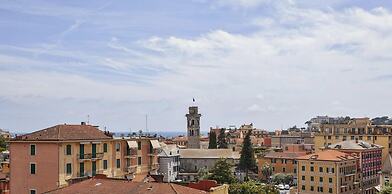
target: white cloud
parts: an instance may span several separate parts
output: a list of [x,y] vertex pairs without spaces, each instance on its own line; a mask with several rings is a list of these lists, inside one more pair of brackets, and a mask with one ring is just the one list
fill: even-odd
[[[124,42],[117,38],[112,38],[109,42],[104,44],[111,51],[100,56],[86,54],[86,63],[100,68],[107,67],[125,77],[135,76],[136,80],[149,80],[140,84],[129,80],[116,83],[104,79],[85,76],[82,72],[43,72],[35,69],[23,72],[0,71],[0,96],[9,100],[27,99],[31,96],[53,99],[72,98],[86,100],[102,100],[109,103],[104,107],[111,110],[111,114],[133,114],[133,110],[124,110],[122,101],[145,102],[147,108],[138,107],[136,113],[141,115],[143,111],[156,113],[156,126],[161,128],[181,129],[185,107],[193,97],[199,100],[203,116],[203,129],[216,125],[225,126],[232,123],[253,122],[262,128],[274,128],[283,125],[291,126],[302,122],[317,114],[375,116],[389,113],[391,93],[384,90],[391,85],[391,80],[374,79],[392,71],[391,65],[392,33],[392,14],[384,8],[378,8],[370,11],[352,7],[341,11],[331,10],[303,9],[290,4],[267,18],[252,18],[250,22],[257,30],[246,33],[234,32],[218,29],[193,37],[187,38],[176,36],[163,37],[157,36],[131,43]],[[225,1],[226,5],[236,5],[248,8],[259,6],[268,1]],[[25,58],[2,54],[1,58],[8,63],[21,64],[29,62]],[[72,55],[72,53],[59,52],[59,55]],[[82,58],[86,53],[78,53],[77,58]],[[33,64],[39,63],[39,59],[35,59]],[[372,105],[363,106],[367,102]],[[78,103],[83,108],[83,103]]]

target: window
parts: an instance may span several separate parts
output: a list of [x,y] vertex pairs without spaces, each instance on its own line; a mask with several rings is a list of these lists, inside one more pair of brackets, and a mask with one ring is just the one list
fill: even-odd
[[319,167],[319,172],[323,172],[323,167]]
[[30,189],[30,194],[36,194],[36,190],[34,189]]
[[302,190],[305,190],[305,185],[302,185]]
[[138,145],[138,150],[141,150],[142,146],[141,142],[139,140]]
[[302,180],[305,181],[305,176],[302,176]]
[[305,171],[305,166],[302,166],[302,171]]
[[138,165],[141,165],[142,163],[142,158],[140,157],[138,157]]
[[72,167],[71,163],[67,163],[66,166],[66,173],[67,175],[71,175],[72,173]]
[[284,167],[282,170],[284,173],[286,171]]
[[310,168],[311,173],[312,172],[314,171],[314,167],[312,165]]
[[103,160],[103,169],[105,169],[105,171],[108,167],[108,161],[107,160]]
[[312,191],[314,191],[314,186],[311,186],[310,189]]
[[329,183],[332,183],[332,178],[329,178]]
[[120,168],[120,159],[117,159],[116,162],[116,167],[119,168]]
[[30,174],[36,174],[36,164],[34,163],[30,163]]
[[72,150],[70,149],[72,149],[71,145],[66,145],[66,155],[71,155],[72,154]]
[[120,143],[116,143],[116,152],[119,152],[120,150]]
[[32,144],[31,146],[30,144],[30,155],[32,156],[36,155],[36,145]]
[[323,177],[320,177],[319,180],[319,182],[323,182]]
[[329,193],[333,193],[333,189],[331,188],[329,188]]
[[315,181],[314,180],[314,177],[313,176],[309,177],[311,178],[311,182]]
[[108,149],[108,147],[107,143],[104,143],[103,146],[103,152],[105,152],[106,153]]

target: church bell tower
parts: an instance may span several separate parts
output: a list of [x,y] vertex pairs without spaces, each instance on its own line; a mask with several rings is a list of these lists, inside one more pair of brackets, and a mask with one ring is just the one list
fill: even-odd
[[200,149],[200,120],[201,114],[198,113],[198,107],[196,106],[193,106],[189,107],[189,112],[190,113],[186,114],[187,120],[187,130],[188,146],[186,146],[190,149]]

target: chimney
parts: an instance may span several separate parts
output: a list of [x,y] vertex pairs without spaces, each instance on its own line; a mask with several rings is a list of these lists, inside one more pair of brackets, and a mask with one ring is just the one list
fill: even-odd
[[81,125],[86,125],[86,122],[81,122]]

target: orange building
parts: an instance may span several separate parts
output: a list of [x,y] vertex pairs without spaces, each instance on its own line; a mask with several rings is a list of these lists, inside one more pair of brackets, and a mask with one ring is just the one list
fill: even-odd
[[290,174],[294,176],[292,177],[296,177],[297,173],[297,162],[296,158],[306,155],[306,153],[304,152],[270,152],[265,155],[258,158],[258,170],[259,168],[258,174],[259,178],[264,179],[269,178],[264,176],[262,173],[262,167],[265,165],[270,165],[272,168],[272,173],[275,174],[279,173]]

